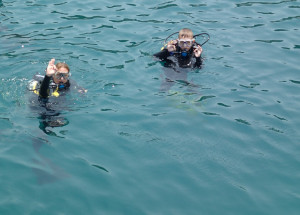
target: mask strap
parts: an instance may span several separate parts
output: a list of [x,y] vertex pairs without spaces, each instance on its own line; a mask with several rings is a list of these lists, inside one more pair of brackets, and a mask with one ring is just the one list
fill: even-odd
[[167,40],[172,36],[179,33],[180,32],[177,32],[173,33],[167,37],[164,41],[164,44],[167,44]]
[[[201,44],[198,45],[202,46],[209,41],[210,37],[211,36],[207,33],[199,33],[201,34],[194,35],[194,38],[196,38],[196,37],[206,35],[207,37],[207,39]],[[197,44],[198,44],[198,43],[197,42]]]

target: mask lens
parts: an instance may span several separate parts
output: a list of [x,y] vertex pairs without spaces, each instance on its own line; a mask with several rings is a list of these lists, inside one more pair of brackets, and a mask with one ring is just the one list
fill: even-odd
[[193,40],[179,40],[178,43],[180,47],[191,47],[193,43]]
[[179,46],[182,47],[184,46],[184,42],[183,41],[179,41]]
[[63,76],[63,79],[68,79],[69,77],[69,73],[62,73],[56,72],[55,75],[56,80],[57,79],[61,79]]

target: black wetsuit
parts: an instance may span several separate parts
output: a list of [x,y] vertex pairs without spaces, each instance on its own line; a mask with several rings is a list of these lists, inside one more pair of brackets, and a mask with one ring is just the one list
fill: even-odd
[[61,85],[55,84],[52,78],[45,75],[43,81],[39,82],[41,83],[40,85],[39,94],[40,98],[44,99],[48,99],[49,96],[51,92],[50,92],[51,90],[53,95],[53,92],[57,92],[59,96],[59,92],[61,92],[61,93],[66,91],[69,90],[70,85],[70,81],[68,80],[65,84]]
[[194,48],[192,48],[188,51],[183,53],[179,46],[176,46],[176,51],[174,52],[170,52],[166,49],[168,48],[163,48],[163,50],[153,55],[156,57],[165,62],[165,66],[168,67],[176,66],[176,63],[178,63],[178,66],[184,68],[197,68],[201,67],[202,63],[202,59],[200,55],[200,57],[195,57],[194,52]]
[[65,103],[66,98],[64,97],[70,92],[68,91],[75,92],[84,92],[84,88],[81,87],[76,84],[73,80],[69,80],[64,84],[56,84],[51,77],[40,75],[35,75],[32,80],[30,84],[29,90],[34,92],[39,100],[40,101],[46,103]]

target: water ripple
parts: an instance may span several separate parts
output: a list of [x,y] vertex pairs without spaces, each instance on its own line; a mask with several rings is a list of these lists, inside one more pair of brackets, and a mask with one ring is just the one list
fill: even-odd
[[[299,208],[296,190],[300,178],[294,174],[299,166],[299,101],[298,94],[300,83],[299,76],[298,53],[300,46],[298,37],[299,1],[266,0],[262,1],[223,1],[215,0],[203,2],[170,0],[164,1],[98,1],[94,0],[80,1],[57,0],[53,2],[26,0],[23,5],[17,0],[0,1],[0,46],[1,50],[0,107],[1,181],[0,189],[7,198],[1,204],[8,212],[14,207],[29,214],[78,214],[80,210],[93,215],[102,210],[104,214],[220,214],[230,207],[235,214],[297,214]],[[78,95],[70,95],[79,105],[63,112],[70,123],[63,128],[53,127],[48,129],[64,138],[44,134],[39,130],[40,122],[28,108],[26,84],[36,72],[42,73],[51,57],[68,62],[72,71],[72,78],[88,89],[87,98],[80,102]],[[165,82],[165,67],[151,56],[160,50],[164,38],[184,27],[191,28],[195,33],[208,32],[211,37],[203,52],[204,64],[202,69],[189,70],[184,77],[172,78],[169,91],[161,92],[161,87]],[[34,173],[39,174],[47,181],[47,172],[52,170],[40,166],[31,146],[36,142],[28,133],[44,139],[41,155],[47,155],[54,162],[61,165],[71,175],[66,180],[40,187],[36,182]],[[33,164],[23,163],[24,159],[37,161]],[[52,205],[47,204],[49,200],[54,201]],[[210,207],[212,200],[216,207]],[[266,186],[262,182],[271,182]],[[33,197],[27,193],[36,193]]]
[[283,18],[279,20],[271,21],[272,23],[283,22],[294,20],[294,19],[299,20],[300,18],[300,16],[293,16],[295,17],[291,17]]
[[53,11],[50,13],[55,14],[68,15],[68,13],[61,12],[57,11]]
[[246,125],[252,125],[250,123],[243,119],[234,119],[238,122]]
[[287,3],[292,2],[297,2],[297,0],[284,0],[286,1],[272,2],[253,2],[237,3],[236,6],[239,7],[247,6],[262,5],[275,5]]
[[300,81],[292,80],[289,81],[295,84],[300,84]]
[[150,9],[157,10],[164,9],[172,7],[176,7],[179,5],[175,4],[170,4],[170,2],[166,3],[164,3],[159,6],[148,8]]
[[102,52],[115,53],[127,53],[128,51],[127,50],[121,51],[123,50],[115,50],[105,49],[99,48],[92,46],[94,47],[87,47],[90,49]]
[[105,6],[109,9],[118,7],[122,7],[122,5],[115,5],[111,6]]
[[264,24],[255,24],[251,26],[242,26],[240,27],[247,28],[254,28],[264,26]]
[[199,102],[209,99],[217,97],[215,96],[201,96],[200,99],[196,100]]
[[69,2],[63,2],[59,3],[54,3],[55,6],[58,6],[67,4]]
[[258,42],[269,43],[279,43],[284,41],[282,40],[254,40]]
[[124,18],[121,20],[113,20],[111,19],[110,21],[115,23],[130,22],[134,22],[149,23],[161,23],[164,21],[152,20],[141,20],[128,18]]
[[74,15],[72,16],[65,17],[61,17],[62,19],[71,20],[86,20],[99,19],[103,19],[107,17],[103,16],[92,16],[90,17],[82,15]]

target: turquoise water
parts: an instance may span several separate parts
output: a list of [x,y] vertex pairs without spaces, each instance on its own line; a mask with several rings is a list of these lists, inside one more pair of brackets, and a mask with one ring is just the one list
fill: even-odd
[[[300,208],[300,144],[300,113],[300,74],[299,67],[300,45],[300,0],[273,1],[217,1],[102,1],[90,0],[84,1],[38,0],[24,1],[6,0],[0,2],[0,62],[1,68],[0,81],[0,214],[179,214],[197,215],[202,214],[299,214]],[[47,133],[41,130],[39,116],[29,108],[29,93],[26,89],[28,81],[38,72],[42,74],[51,57],[69,63],[72,73],[72,79],[89,91],[86,95],[70,94],[68,107],[60,114],[67,123],[64,127],[47,127]],[[186,71],[187,78],[174,78],[173,86],[162,92],[166,73],[171,73],[151,56],[161,48],[164,38],[184,27],[190,27],[195,33],[208,32],[212,38],[203,46],[204,68]]]

